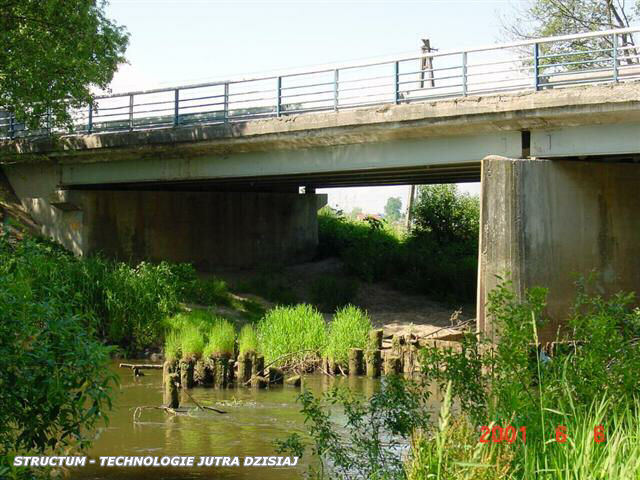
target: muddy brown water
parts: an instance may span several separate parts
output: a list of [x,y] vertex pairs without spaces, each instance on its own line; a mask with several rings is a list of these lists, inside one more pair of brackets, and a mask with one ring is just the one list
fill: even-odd
[[[120,385],[114,393],[114,408],[110,415],[109,426],[100,428],[97,438],[87,455],[97,463],[72,469],[70,478],[77,479],[214,479],[247,479],[258,478],[262,480],[291,479],[301,478],[306,470],[309,452],[295,467],[145,467],[99,467],[99,456],[238,456],[242,465],[242,457],[276,455],[273,444],[275,439],[281,439],[294,432],[305,433],[300,406],[296,401],[301,389],[285,386],[279,386],[264,390],[237,388],[223,390],[196,388],[188,391],[198,403],[218,408],[227,412],[224,416],[213,412],[193,411],[190,415],[174,416],[159,410],[144,410],[135,424],[133,418],[135,407],[160,405],[162,401],[162,370],[145,370],[142,377],[134,378],[129,370],[118,369],[115,361],[111,366],[120,376]],[[318,374],[305,377],[306,386],[315,394],[320,394],[336,385],[344,385],[368,397],[380,388],[380,380],[363,377],[333,378]],[[181,406],[194,407],[193,403],[182,393]]]

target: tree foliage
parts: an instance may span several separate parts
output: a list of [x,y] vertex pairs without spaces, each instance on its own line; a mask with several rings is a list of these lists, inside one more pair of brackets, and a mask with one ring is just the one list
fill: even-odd
[[442,185],[428,185],[419,187],[417,200],[414,209],[415,226],[418,232],[430,232],[437,240],[441,244],[458,241],[471,244],[473,248],[477,248],[479,217],[479,199],[474,196],[458,192],[456,184],[444,184]]
[[[508,37],[518,39],[528,39],[541,37],[576,34],[594,31],[629,27],[637,19],[640,6],[640,0],[633,2],[622,0],[529,0],[525,2],[516,2],[517,6],[515,14],[503,19],[503,26]],[[562,62],[583,62],[565,67],[571,70],[601,66],[611,65],[611,49],[613,45],[613,37],[584,39],[540,45],[542,55],[558,55],[544,60],[540,64],[556,64]],[[622,49],[618,56],[627,64],[638,63],[636,58],[623,58],[637,55],[633,35],[629,34],[621,34],[618,43]],[[582,52],[567,56],[567,52]]]
[[401,218],[401,214],[402,202],[399,197],[390,197],[387,201],[384,210],[385,218],[392,222],[397,221]]
[[92,87],[107,88],[119,64],[125,61],[124,54],[128,41],[128,34],[125,29],[105,16],[106,0],[0,0],[0,89],[0,108],[14,112],[18,120],[33,126],[45,125],[48,113],[49,125],[70,124],[69,110],[87,105],[93,101]]

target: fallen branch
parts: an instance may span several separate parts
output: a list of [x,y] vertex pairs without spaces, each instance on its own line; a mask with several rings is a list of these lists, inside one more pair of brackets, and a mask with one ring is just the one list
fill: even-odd
[[136,364],[120,363],[119,366],[121,368],[142,369],[163,369],[163,365],[161,364]]
[[220,414],[225,414],[228,412],[220,410],[219,410],[212,407],[204,406],[200,405],[189,393],[186,388],[181,389],[197,407],[202,410],[210,410]]

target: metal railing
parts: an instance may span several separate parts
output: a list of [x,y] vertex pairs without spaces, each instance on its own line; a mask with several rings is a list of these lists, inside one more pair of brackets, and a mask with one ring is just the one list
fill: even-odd
[[[218,124],[312,112],[334,111],[386,104],[400,104],[474,95],[526,90],[538,90],[640,79],[640,52],[633,42],[633,36],[640,28],[635,27],[573,35],[552,37],[453,51],[429,53],[362,64],[345,65],[279,75],[123,93],[97,97],[95,104],[71,112],[74,126],[72,130],[52,128],[49,114],[44,114],[41,128],[29,129],[17,121],[11,113],[0,111],[0,139],[47,134],[52,132],[90,134],[103,132],[143,130],[193,125]],[[424,62],[425,57],[431,57],[432,62]]]

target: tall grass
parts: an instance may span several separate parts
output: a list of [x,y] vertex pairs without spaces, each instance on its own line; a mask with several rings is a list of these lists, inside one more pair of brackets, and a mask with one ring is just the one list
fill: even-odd
[[179,359],[181,354],[181,342],[179,334],[177,331],[173,331],[165,337],[164,351],[165,359],[171,362]]
[[369,332],[373,326],[367,313],[359,308],[352,305],[349,305],[336,312],[330,325],[328,331],[327,345],[325,351],[325,355],[344,365],[348,363],[348,353],[350,348],[365,348]]
[[201,329],[194,325],[190,325],[180,331],[180,344],[182,356],[183,359],[198,358],[202,356],[205,345],[205,339]]
[[233,356],[235,347],[235,328],[230,322],[224,319],[218,318],[208,331],[208,340],[204,349],[204,357],[229,357]]
[[258,351],[258,339],[256,330],[253,325],[246,324],[248,325],[243,326],[239,334],[238,339],[238,349],[240,355],[255,353]]
[[310,362],[315,362],[324,349],[326,342],[325,324],[322,315],[312,306],[305,304],[301,304],[293,307],[279,306],[269,311],[258,324],[258,336],[260,349],[264,356],[267,363],[275,361],[286,354],[288,356],[280,361],[280,365]]

